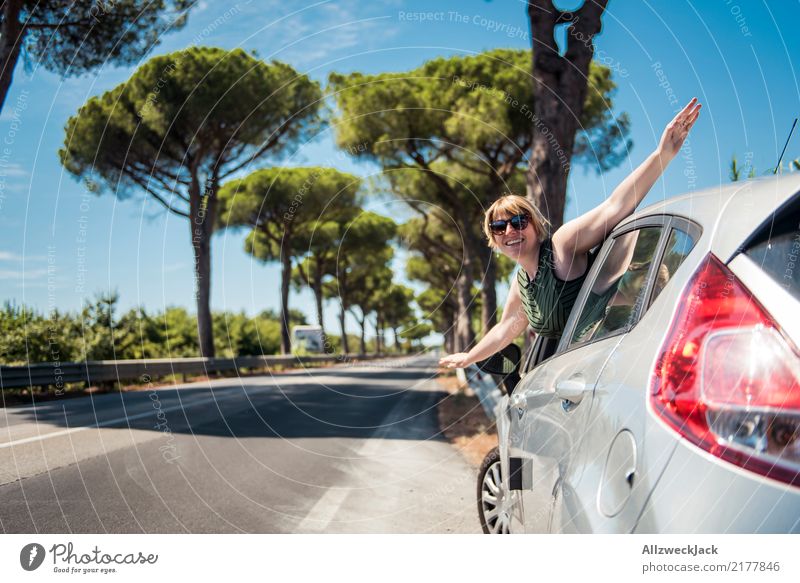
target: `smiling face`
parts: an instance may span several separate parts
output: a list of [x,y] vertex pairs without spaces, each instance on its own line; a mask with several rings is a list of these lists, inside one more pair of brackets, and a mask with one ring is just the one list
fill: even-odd
[[505,231],[502,233],[493,234],[493,240],[497,248],[505,255],[514,261],[518,261],[519,257],[529,255],[538,243],[538,238],[530,218],[526,222],[525,228],[518,230],[513,227],[510,221],[514,215],[503,213],[497,216],[492,220],[496,221],[503,220],[507,221]]
[[[484,218],[483,230],[490,247],[495,248],[514,261],[519,262],[519,258],[530,257],[538,248],[539,242],[545,240],[548,235],[547,228],[548,224],[546,220],[531,202],[518,195],[508,194],[500,197],[487,209]],[[513,218],[520,215],[526,217],[524,228],[516,229],[509,222]],[[499,221],[506,221],[505,229],[501,232],[493,230],[491,225]],[[519,219],[514,222],[521,227]]]

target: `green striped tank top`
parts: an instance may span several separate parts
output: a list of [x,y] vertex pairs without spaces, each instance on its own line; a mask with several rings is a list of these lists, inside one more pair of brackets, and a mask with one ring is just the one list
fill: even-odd
[[531,328],[537,333],[545,337],[558,338],[562,335],[567,321],[588,271],[576,279],[564,282],[555,275],[555,265],[551,241],[547,239],[540,244],[538,269],[535,278],[531,281],[525,270],[520,267],[517,272],[517,279],[522,302]]

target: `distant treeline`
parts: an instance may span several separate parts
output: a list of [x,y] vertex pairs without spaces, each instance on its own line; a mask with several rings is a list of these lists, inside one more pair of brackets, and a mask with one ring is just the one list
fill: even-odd
[[[138,306],[118,315],[119,294],[100,294],[78,313],[56,310],[46,313],[8,302],[0,310],[0,363],[10,365],[91,360],[193,357],[199,354],[196,316],[181,307],[169,307],[159,312],[149,312]],[[216,357],[226,357],[280,354],[281,330],[278,316],[268,309],[253,317],[241,312],[213,312],[213,321]],[[307,324],[306,319],[302,311],[290,310],[290,325]],[[340,337],[328,335],[331,352],[339,352]]]

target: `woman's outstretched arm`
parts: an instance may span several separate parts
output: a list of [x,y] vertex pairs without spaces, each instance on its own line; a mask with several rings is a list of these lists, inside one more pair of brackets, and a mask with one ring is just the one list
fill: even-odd
[[505,305],[501,321],[487,332],[485,336],[468,353],[458,353],[446,356],[439,360],[439,365],[448,368],[462,368],[489,357],[509,344],[527,328],[528,322],[523,308],[516,277],[513,277],[510,287],[508,300]]
[[632,213],[680,150],[688,134],[698,117],[701,106],[694,97],[687,105],[667,126],[663,133],[657,149],[641,164],[615,189],[610,197],[594,209],[567,223],[557,230],[552,239],[558,256],[569,258],[584,254],[600,243],[615,226]]

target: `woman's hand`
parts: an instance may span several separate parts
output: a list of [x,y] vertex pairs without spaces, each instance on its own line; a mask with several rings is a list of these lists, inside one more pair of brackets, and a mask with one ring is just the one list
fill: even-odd
[[456,353],[440,358],[439,365],[448,368],[464,368],[470,364],[472,364],[472,360],[469,358],[468,353]]
[[678,113],[674,119],[668,124],[662,135],[657,151],[658,155],[666,162],[671,161],[677,154],[680,150],[688,134],[698,117],[702,105],[697,102],[697,98],[693,98],[682,111]]

